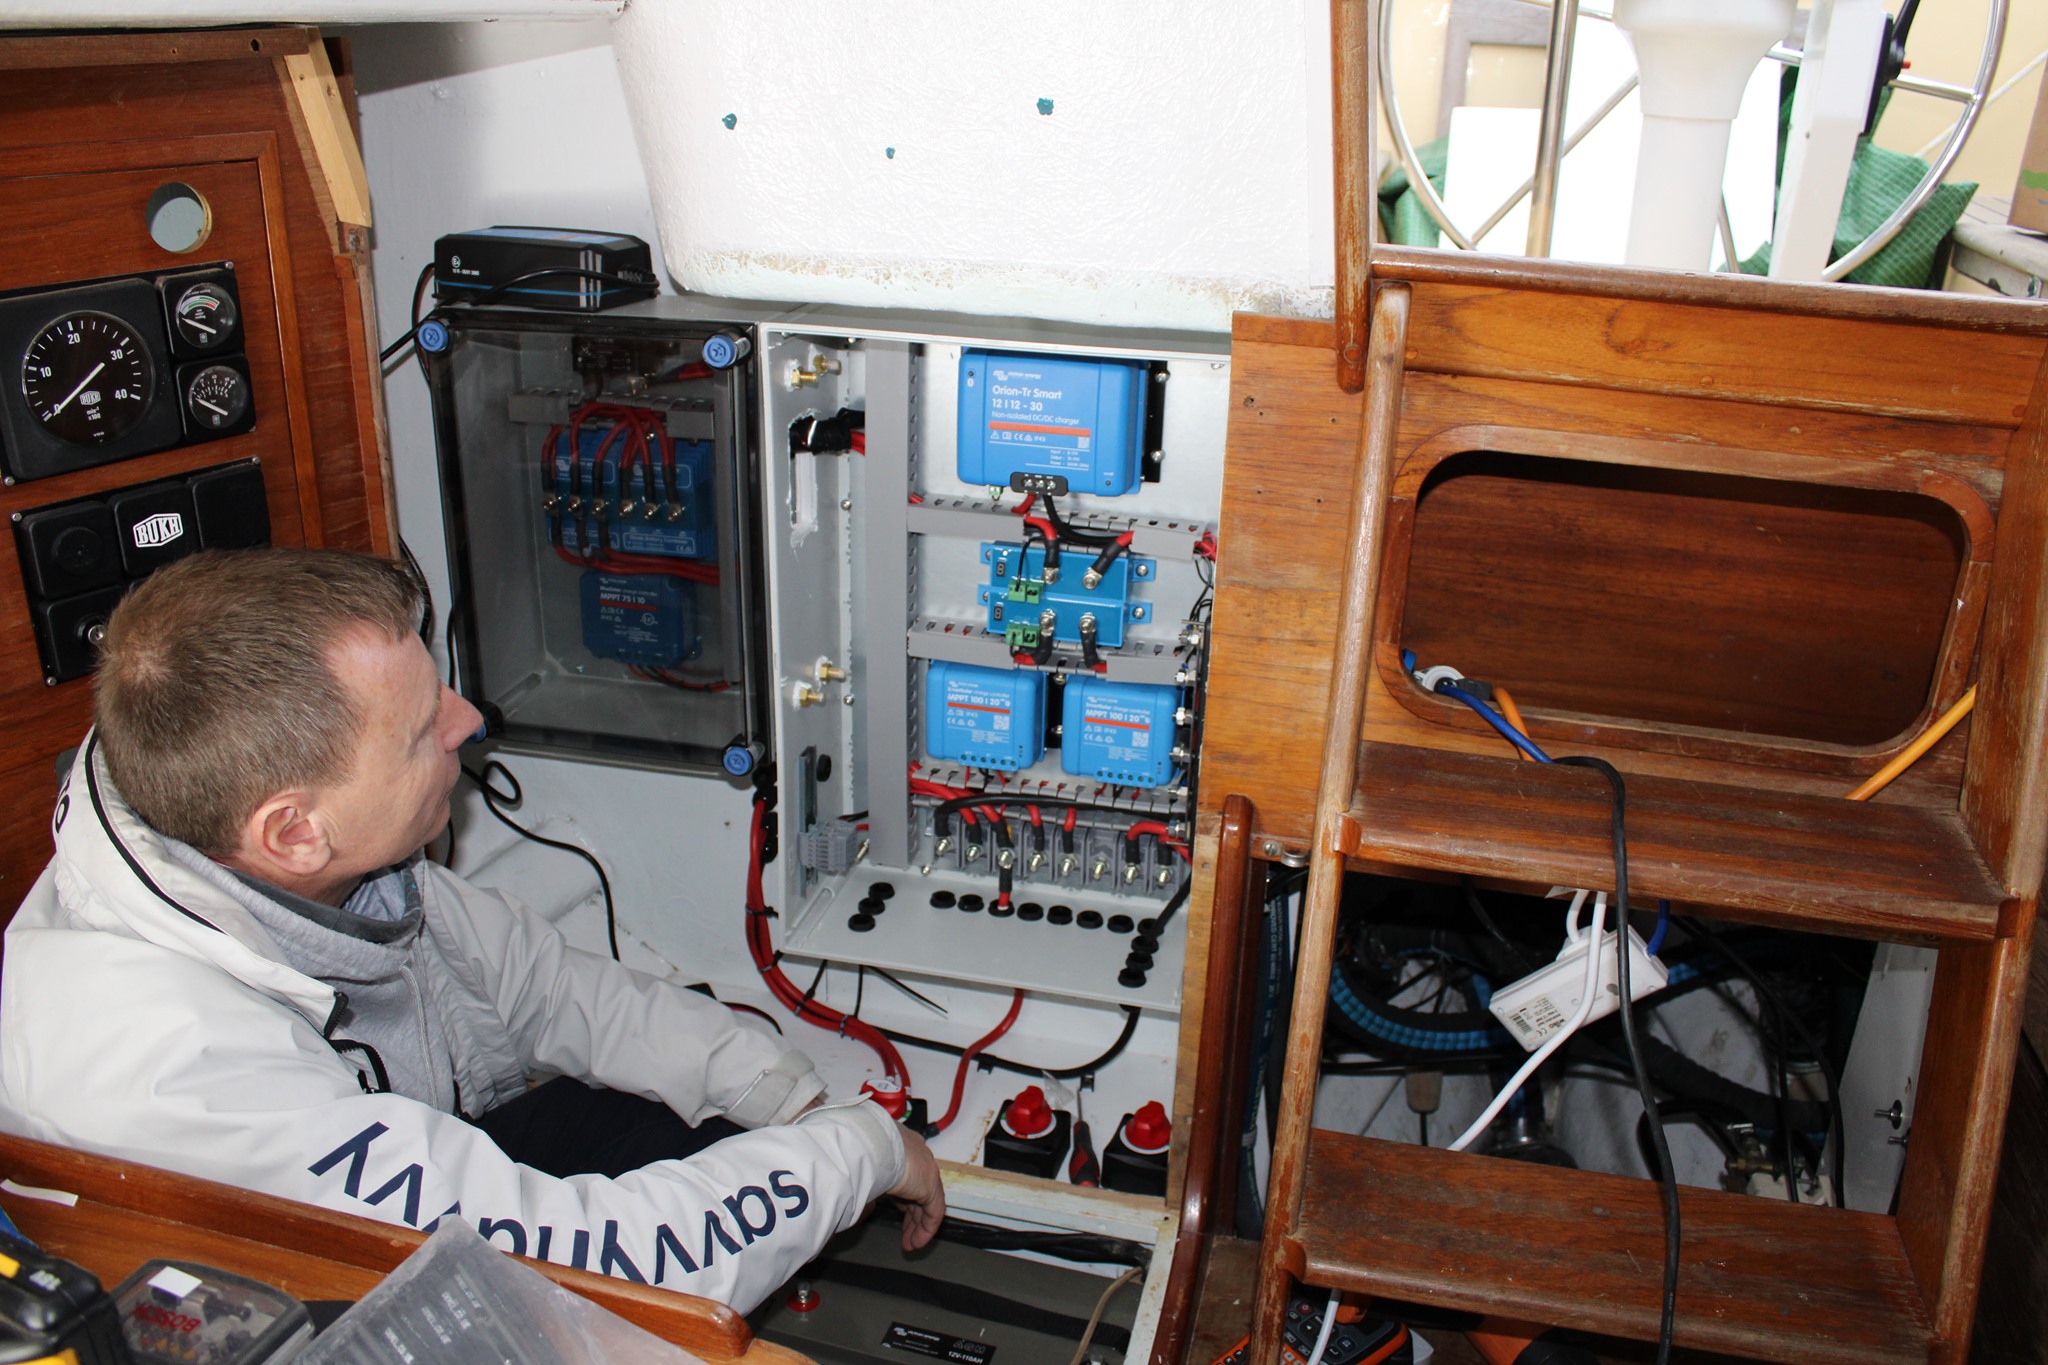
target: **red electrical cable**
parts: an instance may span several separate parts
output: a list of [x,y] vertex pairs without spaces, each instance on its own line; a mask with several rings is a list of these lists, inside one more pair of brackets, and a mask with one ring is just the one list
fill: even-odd
[[1165,824],[1155,821],[1138,821],[1128,827],[1125,836],[1126,840],[1133,840],[1140,836],[1149,834],[1156,836],[1163,846],[1170,848],[1185,860],[1191,861],[1190,853],[1186,846],[1175,838]]
[[783,973],[774,956],[767,925],[770,916],[762,886],[762,861],[767,803],[759,798],[754,802],[750,836],[750,855],[746,893],[746,935],[751,956],[774,997],[800,1019],[815,1026],[853,1039],[875,1050],[887,1074],[909,1092],[909,1072],[894,1044],[872,1026],[811,1000]]
[[945,1130],[956,1118],[962,1101],[966,1079],[974,1058],[981,1052],[999,1040],[1015,1023],[1025,997],[1025,991],[1019,987],[1014,993],[1010,1008],[1000,1023],[989,1033],[964,1050],[957,1069],[948,1110],[932,1127],[935,1132]]
[[950,786],[928,779],[916,776],[916,765],[912,764],[910,768],[909,784],[914,794],[933,796],[943,800],[955,799],[975,794],[968,789]]

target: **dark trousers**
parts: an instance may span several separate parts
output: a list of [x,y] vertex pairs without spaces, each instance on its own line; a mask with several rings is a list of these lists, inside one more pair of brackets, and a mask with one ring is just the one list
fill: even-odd
[[727,1119],[715,1116],[692,1128],[663,1104],[634,1095],[595,1087],[560,1076],[493,1110],[473,1122],[516,1161],[558,1178],[585,1173],[616,1177],[656,1161],[690,1156],[720,1140],[746,1131]]

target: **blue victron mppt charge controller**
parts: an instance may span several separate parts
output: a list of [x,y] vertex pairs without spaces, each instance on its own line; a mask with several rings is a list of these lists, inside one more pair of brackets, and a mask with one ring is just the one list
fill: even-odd
[[1010,772],[1037,762],[1044,752],[1045,674],[1030,670],[1004,670],[936,660],[929,665],[925,698],[927,751],[932,758]]
[[649,667],[668,668],[696,656],[700,650],[691,585],[676,576],[657,574],[615,574],[592,570],[581,575],[581,617],[584,648],[597,657]]
[[1130,493],[1140,483],[1148,365],[1140,360],[1050,357],[969,350],[963,352],[959,381],[957,466],[961,481],[982,486],[1010,486],[1016,473],[1050,481],[1040,490],[1034,478],[1025,485],[1033,490],[1112,496]]
[[1177,689],[1161,685],[1124,683],[1077,676],[1069,679],[1064,691],[1061,746],[1062,769],[1068,773],[1123,785],[1156,788],[1170,782],[1176,766],[1173,755],[1179,702]]

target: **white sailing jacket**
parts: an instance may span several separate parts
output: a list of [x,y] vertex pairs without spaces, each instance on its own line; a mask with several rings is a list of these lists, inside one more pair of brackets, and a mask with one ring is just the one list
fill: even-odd
[[719,1113],[753,1130],[684,1160],[658,1162],[620,1177],[554,1178],[514,1162],[461,1117],[394,1093],[378,1093],[361,1052],[338,1053],[327,1034],[343,1003],[336,989],[286,966],[271,936],[232,896],[168,855],[164,841],[120,800],[90,734],[61,791],[53,819],[57,853],[6,931],[0,967],[0,1126],[20,1134],[422,1229],[460,1216],[501,1249],[752,1308],[903,1177],[903,1144],[894,1124],[870,1101],[818,1108],[789,1121],[824,1088],[805,1056],[745,1027],[713,1000],[569,947],[550,923],[510,898],[474,887],[431,863],[418,870],[425,917],[411,965],[449,1043],[461,1107],[475,1116],[523,1092],[530,1073],[555,1072],[659,1100],[692,1124]]

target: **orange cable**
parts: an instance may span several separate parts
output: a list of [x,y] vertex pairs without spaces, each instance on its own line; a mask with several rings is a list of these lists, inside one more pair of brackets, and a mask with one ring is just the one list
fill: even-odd
[[1879,770],[1848,794],[1847,799],[1860,801],[1867,800],[1895,779],[1922,756],[1973,710],[1977,690],[1974,684],[1953,706],[1910,744]]
[[[1504,686],[1496,684],[1493,689],[1494,698],[1504,716],[1514,728],[1527,737],[1529,730],[1512,696]],[[1511,746],[1519,758],[1525,761],[1536,761],[1518,746]]]

